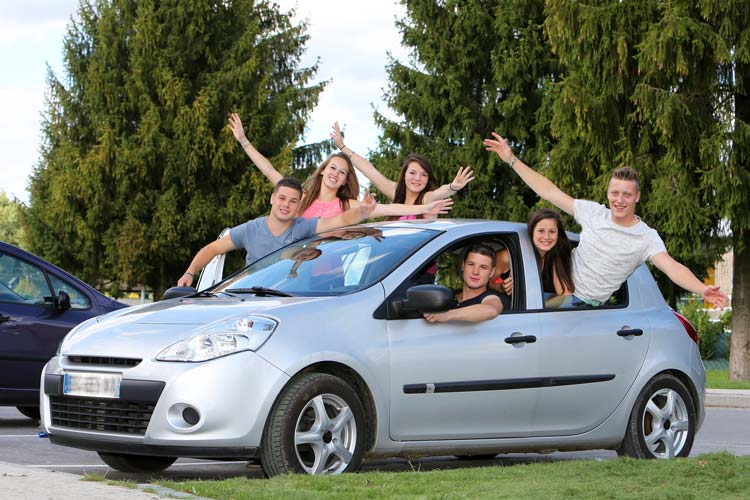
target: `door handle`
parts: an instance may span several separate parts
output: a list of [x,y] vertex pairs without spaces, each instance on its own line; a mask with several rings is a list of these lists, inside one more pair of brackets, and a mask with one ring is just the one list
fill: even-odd
[[4,323],[10,321],[11,317],[9,316],[4,315],[0,314],[0,323]]
[[627,328],[623,328],[617,332],[617,335],[622,337],[633,336],[642,336],[643,334],[643,330],[638,328],[633,329]]
[[532,335],[521,335],[517,336],[511,336],[504,339],[505,343],[511,344],[526,343],[533,343],[537,341],[536,336]]

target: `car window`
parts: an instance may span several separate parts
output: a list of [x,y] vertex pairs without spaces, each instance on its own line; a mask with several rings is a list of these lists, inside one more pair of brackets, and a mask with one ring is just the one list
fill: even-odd
[[228,278],[212,290],[218,292],[226,290],[230,293],[254,287],[270,288],[293,295],[312,296],[338,295],[363,289],[382,279],[406,258],[439,233],[438,231],[415,228],[389,227],[378,229],[364,226],[327,232],[289,245],[257,261],[238,273]]
[[44,273],[41,269],[11,255],[3,253],[0,257],[0,301],[33,304],[45,304],[45,298],[52,295]]
[[91,307],[91,304],[87,296],[82,292],[69,283],[51,274],[49,274],[55,296],[61,291],[66,292],[70,298],[71,309],[87,309]]

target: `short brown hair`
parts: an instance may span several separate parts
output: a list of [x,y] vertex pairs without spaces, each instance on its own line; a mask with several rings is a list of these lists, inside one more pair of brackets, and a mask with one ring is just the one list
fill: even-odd
[[637,171],[629,166],[624,166],[613,170],[611,178],[616,179],[630,181],[634,181],[636,184],[637,190],[640,191],[640,185]]
[[293,189],[298,191],[301,197],[303,191],[302,186],[300,182],[295,177],[285,176],[280,179],[276,184],[273,191],[275,195],[281,187],[285,187]]

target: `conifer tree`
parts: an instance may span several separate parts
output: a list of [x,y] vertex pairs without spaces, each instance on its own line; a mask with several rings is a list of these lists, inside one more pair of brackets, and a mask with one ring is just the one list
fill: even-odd
[[71,21],[64,42],[65,75],[61,78],[49,72],[42,155],[31,178],[31,206],[27,217],[33,250],[93,283],[110,278],[132,283],[145,283],[158,292],[177,281],[197,249],[217,236],[222,227],[235,225],[267,212],[270,189],[265,179],[250,165],[226,127],[228,114],[236,110],[243,118],[249,135],[258,149],[279,165],[303,165],[320,153],[320,146],[303,148],[304,157],[295,156],[294,147],[324,85],[310,83],[318,67],[298,66],[307,38],[305,24],[293,25],[290,13],[281,13],[277,5],[264,1],[82,0],[75,20]]

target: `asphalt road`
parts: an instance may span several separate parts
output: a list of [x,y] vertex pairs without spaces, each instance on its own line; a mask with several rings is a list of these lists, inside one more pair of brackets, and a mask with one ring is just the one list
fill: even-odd
[[[79,474],[90,473],[102,474],[111,479],[129,479],[141,483],[148,482],[149,475],[124,474],[109,468],[101,461],[96,453],[53,445],[46,439],[39,438],[36,422],[25,418],[13,408],[0,407],[0,460],[20,465]],[[430,457],[411,461],[401,458],[366,461],[362,470],[402,471],[440,469],[497,464],[509,465],[524,463],[578,459],[603,460],[617,458],[613,451],[595,450],[583,452],[562,452],[547,454],[504,454],[490,460],[464,461],[451,457]],[[690,456],[725,450],[736,455],[750,455],[750,409],[707,408],[707,419],[697,436]],[[180,459],[166,471],[159,473],[157,477],[173,479],[217,479],[240,476],[261,478],[263,475],[258,465],[248,465],[243,462],[225,462],[189,459]]]

